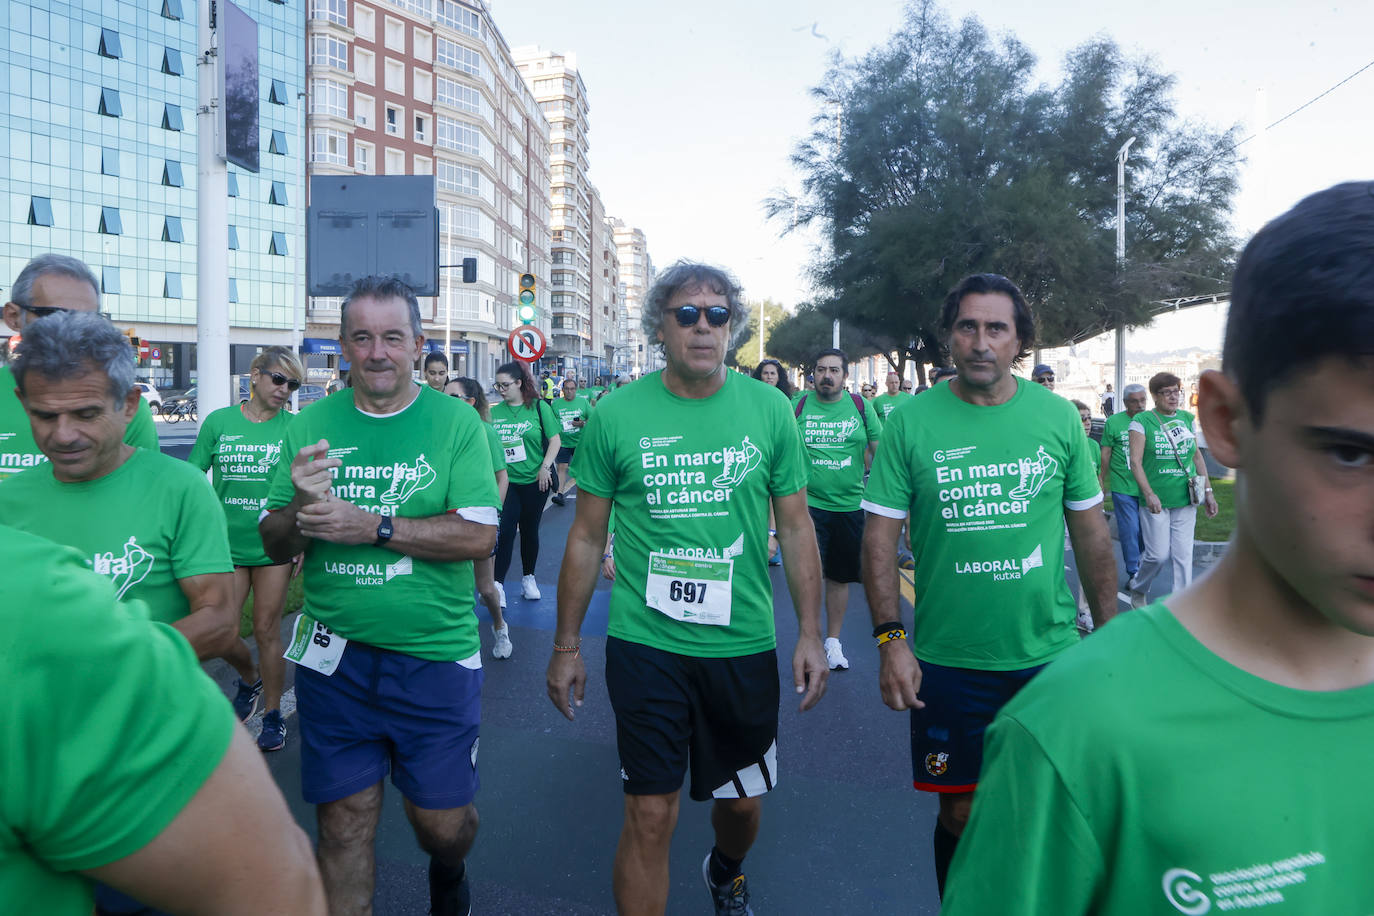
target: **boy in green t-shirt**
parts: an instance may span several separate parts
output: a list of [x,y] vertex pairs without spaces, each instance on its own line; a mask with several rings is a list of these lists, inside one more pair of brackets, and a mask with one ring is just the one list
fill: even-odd
[[1201,375],[1199,410],[1213,456],[1236,471],[1236,530],[1227,553],[1207,575],[1182,592],[1111,624],[1054,663],[1005,708],[987,733],[984,787],[953,866],[944,916],[1018,913],[1127,916],[1259,909],[1275,916],[1370,912],[1374,899],[1374,795],[1368,784],[1374,763],[1374,258],[1374,181],[1340,185],[1309,197],[1256,233],[1237,263],[1221,369]]

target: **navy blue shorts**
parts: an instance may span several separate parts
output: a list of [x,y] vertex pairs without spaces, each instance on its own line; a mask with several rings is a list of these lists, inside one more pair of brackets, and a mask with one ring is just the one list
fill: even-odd
[[1044,666],[1008,671],[994,671],[947,667],[920,660],[922,675],[919,697],[925,704],[924,709],[911,709],[911,740],[914,787],[924,791],[953,793],[972,792],[977,784],[982,765],[984,732],[996,715]]
[[556,456],[555,464],[570,464],[575,454],[576,446],[560,446]]
[[307,803],[318,804],[341,800],[382,780],[390,770],[393,783],[417,808],[443,810],[471,804],[479,785],[477,765],[482,669],[471,670],[455,662],[433,661],[350,641],[336,671],[328,677],[302,665],[295,668],[295,688],[300,721],[302,793]]

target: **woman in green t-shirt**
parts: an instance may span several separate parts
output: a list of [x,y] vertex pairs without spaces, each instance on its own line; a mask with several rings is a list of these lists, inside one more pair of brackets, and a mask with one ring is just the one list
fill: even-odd
[[[491,414],[487,399],[481,385],[474,378],[460,377],[448,382],[444,388],[445,393],[463,399],[477,411],[486,425],[488,439],[492,449],[492,459],[498,491],[498,503],[504,503],[509,481],[505,463],[503,446],[491,423]],[[495,548],[492,555],[473,562],[476,590],[491,614],[494,639],[493,656],[499,659],[511,657],[512,647],[508,626],[503,618],[504,594],[495,582],[494,571]]]
[[553,478],[553,467],[560,444],[561,428],[552,408],[541,400],[534,380],[524,362],[509,362],[497,368],[495,387],[503,399],[491,408],[492,424],[502,441],[509,479],[509,487],[502,507],[494,571],[496,581],[504,594],[504,581],[511,562],[517,529],[521,538],[522,578],[522,596],[528,600],[538,600],[541,596],[534,574],[539,548],[539,526]]
[[[1149,586],[1166,564],[1171,564],[1173,574],[1172,591],[1179,591],[1191,582],[1196,506],[1190,502],[1189,481],[1194,475],[1206,476],[1205,464],[1197,447],[1197,430],[1194,415],[1179,408],[1182,398],[1181,380],[1173,373],[1159,372],[1147,384],[1156,408],[1136,414],[1129,426],[1130,470],[1140,489],[1140,519],[1143,553],[1138,573],[1128,582],[1133,607],[1144,606]],[[1218,514],[1210,483],[1206,488],[1204,504],[1209,518]]]
[[242,608],[251,590],[253,597],[253,631],[259,654],[258,676],[252,676],[252,657],[241,639],[225,657],[241,673],[233,705],[241,721],[250,717],[257,707],[260,695],[264,716],[258,742],[261,750],[277,750],[285,745],[286,731],[280,708],[285,672],[280,624],[294,563],[275,564],[265,553],[257,526],[272,470],[281,458],[282,445],[291,413],[284,409],[306,374],[298,356],[289,348],[274,345],[264,350],[252,361],[248,401],[217,410],[206,416],[188,459],[193,466],[212,472],[212,482],[227,519],[235,582],[235,607]]

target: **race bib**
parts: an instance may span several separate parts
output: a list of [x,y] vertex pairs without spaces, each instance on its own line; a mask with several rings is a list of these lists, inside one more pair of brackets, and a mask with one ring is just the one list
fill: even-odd
[[573,432],[576,428],[574,423],[578,416],[577,414],[568,414],[562,416],[561,421],[563,432]]
[[295,624],[292,638],[282,657],[295,663],[328,676],[333,674],[340,662],[348,640],[306,614],[301,612]]
[[656,552],[650,552],[645,594],[647,605],[675,620],[702,625],[728,626],[730,622],[733,560],[679,557]]
[[506,465],[518,464],[526,461],[526,450],[523,441],[515,444],[504,446]]

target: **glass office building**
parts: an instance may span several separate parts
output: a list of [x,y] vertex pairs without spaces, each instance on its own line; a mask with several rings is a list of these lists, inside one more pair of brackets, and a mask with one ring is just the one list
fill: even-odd
[[[73,255],[88,263],[102,284],[103,306],[119,326],[152,343],[140,362],[139,375],[163,385],[189,385],[193,374],[197,305],[197,0],[72,0],[3,0],[0,4],[0,286],[7,301],[9,286],[30,257],[49,250]],[[237,5],[258,23],[259,46],[261,171],[255,174],[229,165],[229,283],[232,371],[243,372],[259,346],[294,343],[304,312],[304,0],[237,0]]]

